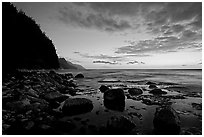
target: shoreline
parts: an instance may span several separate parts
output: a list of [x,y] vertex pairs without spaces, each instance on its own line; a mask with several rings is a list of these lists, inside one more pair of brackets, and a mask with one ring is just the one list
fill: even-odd
[[[139,85],[144,85],[142,89],[143,93],[138,95],[130,95],[128,90],[131,89],[140,88],[140,86],[132,87],[127,87],[127,85],[122,85],[105,81],[101,83],[98,80],[99,85],[105,85],[112,89],[122,88],[124,90],[125,98],[125,109],[122,108],[122,112],[118,112],[116,106],[109,106],[110,104],[104,104],[103,99],[104,101],[103,93],[101,93],[99,89],[93,89],[90,85],[82,83],[87,78],[74,78],[73,74],[69,73],[61,74],[52,71],[41,71],[19,72],[3,80],[2,87],[2,98],[3,104],[2,108],[3,110],[2,120],[3,134],[26,134],[30,135],[35,134],[93,134],[109,134],[113,132],[107,129],[106,120],[110,120],[107,114],[112,114],[113,118],[118,113],[125,117],[118,120],[126,121],[132,126],[131,122],[140,124],[141,122],[145,123],[146,112],[148,112],[155,107],[163,106],[165,104],[169,105],[175,102],[180,103],[178,102],[190,98],[190,96],[194,99],[203,97],[196,94],[184,94],[176,92],[174,94],[174,87],[171,92],[167,89],[161,87],[163,91],[167,91],[167,95],[157,96],[148,93],[150,90],[148,85],[146,85],[147,80],[142,83],[135,82],[131,84]],[[73,99],[75,98],[80,98],[77,102],[83,99],[83,103],[74,107],[78,108],[83,104],[86,109],[85,112],[81,112],[72,108],[75,114],[71,116],[67,116],[62,109],[65,103],[70,105],[67,100]],[[193,115],[193,119],[197,115],[197,117],[202,119],[202,109],[202,103],[196,102],[191,102],[192,106],[196,111],[195,115],[191,112],[186,112],[179,109],[181,108],[177,106],[173,109],[177,108],[176,112],[181,116]],[[192,131],[188,131],[192,128],[182,128],[179,134],[186,134],[189,132],[192,134],[200,134],[201,130],[197,128]],[[102,125],[93,124],[92,118],[98,118],[106,116]],[[147,134],[147,132],[140,131],[136,125],[136,128],[124,134]],[[155,83],[157,87],[160,87],[158,83]],[[138,105],[138,103],[142,105],[142,109]],[[148,133],[152,135],[156,133]],[[91,110],[91,103],[93,107]],[[138,108],[134,107],[138,106]]]

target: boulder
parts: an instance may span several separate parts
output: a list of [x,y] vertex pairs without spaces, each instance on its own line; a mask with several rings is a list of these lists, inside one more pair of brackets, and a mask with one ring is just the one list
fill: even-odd
[[105,107],[108,109],[114,110],[117,111],[123,112],[125,108],[125,100],[116,102],[117,101],[113,101],[105,100],[103,102]]
[[103,93],[108,90],[110,89],[106,86],[105,85],[101,85],[99,89],[102,93]]
[[104,94],[104,106],[109,109],[120,111],[124,111],[125,105],[125,98],[124,91],[121,89],[109,89],[111,90],[107,90]]
[[159,107],[158,109],[157,107],[155,114],[153,122],[154,126],[154,130],[155,134],[167,134],[165,135],[172,134],[179,134],[180,132],[180,119],[177,113],[173,108],[169,107]]
[[77,90],[72,87],[66,87],[63,89],[64,88],[60,89],[60,93],[65,94],[76,95]]
[[154,89],[149,92],[150,93],[155,95],[166,94],[168,93],[164,91],[161,91],[163,90],[156,88],[158,89]]
[[54,70],[50,70],[49,73],[51,75],[56,75],[56,72]]
[[151,89],[153,89],[157,88],[157,86],[153,84],[149,85],[150,90]]
[[62,102],[68,98],[69,97],[58,92],[51,92],[49,93],[44,96],[45,100],[47,100],[48,102],[59,101],[57,102]]
[[128,90],[129,94],[133,96],[142,94],[143,92],[141,89],[137,88],[132,88]]
[[67,115],[74,115],[90,112],[93,108],[93,104],[91,100],[84,98],[71,98],[67,99],[64,103],[64,104],[62,108],[62,112]]
[[112,117],[108,120],[108,121],[106,125],[105,132],[108,134],[112,134],[112,135],[114,134],[117,135],[115,134],[119,135],[124,134],[122,135],[126,134],[130,134],[130,133],[136,126],[133,122],[126,117],[124,116],[114,116]]
[[122,89],[118,88],[119,89],[113,89],[107,90],[104,94],[104,100],[114,102],[123,102],[125,99],[124,91]]
[[190,104],[193,105],[191,106],[197,110],[202,110],[202,103],[198,104],[200,103],[194,103]]
[[64,75],[68,78],[73,78],[74,77],[72,73],[67,73]]
[[81,73],[80,73],[76,75],[75,78],[84,78],[84,75]]
[[149,81],[145,84],[148,85],[156,85],[156,83]]

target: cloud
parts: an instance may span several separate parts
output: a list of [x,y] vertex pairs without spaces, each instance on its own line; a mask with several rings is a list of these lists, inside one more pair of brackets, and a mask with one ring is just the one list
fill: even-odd
[[125,64],[146,64],[143,62],[135,61],[131,61],[127,63]]
[[82,53],[78,52],[76,53],[75,51],[74,53],[79,55],[84,58],[99,59],[104,59],[112,61],[123,61],[124,59],[124,57],[122,56],[113,56],[101,54],[99,55],[90,55],[86,53]]
[[[193,26],[200,27],[201,30],[202,18],[202,3],[198,2],[192,2],[180,3],[176,2],[178,3],[160,3],[160,7],[156,9],[152,9],[151,6],[148,8],[142,13],[145,19],[145,24],[147,24],[148,28],[148,29],[153,30],[156,28],[158,29],[159,28],[163,25],[170,24],[179,24],[187,22],[188,25]],[[176,27],[180,27],[182,26],[178,26]],[[176,29],[180,29],[182,28],[178,28]]]
[[[154,39],[141,40],[137,41],[131,40],[124,41],[128,44],[126,46],[118,47],[120,48],[116,49],[115,53],[121,54],[140,55],[148,55],[152,53],[158,53],[171,52],[175,52],[180,50],[189,49],[196,50],[194,49],[201,50],[202,48],[202,32],[198,31],[186,30],[180,28],[182,28],[181,26],[177,26],[176,31],[182,31],[178,34],[172,35],[163,35],[165,34],[152,38]],[[170,27],[166,27],[167,29],[172,28]]]
[[[115,32],[128,30],[132,30],[142,28],[146,28],[145,32],[146,31],[154,34],[161,33],[170,34],[174,32],[178,33],[183,30],[187,26],[198,30],[202,28],[202,2],[169,2],[171,3],[165,2],[144,2],[146,3],[138,2],[85,2],[83,3],[71,3],[65,4],[64,8],[60,8],[59,13],[59,19],[66,24],[72,25],[77,27],[97,29],[99,30]],[[172,32],[168,28],[164,29],[164,26],[168,26],[170,24],[176,24],[171,28]]]
[[112,32],[115,31],[122,31],[128,29],[129,29],[132,27],[130,23],[124,19],[120,18],[114,18],[109,16],[102,13],[92,12],[83,11],[77,10],[74,8],[68,7],[70,8],[63,8],[59,10],[60,16],[59,15],[59,20],[60,20],[66,24],[70,24],[74,26],[78,26],[84,28],[91,28],[106,31]]
[[113,62],[108,61],[104,61],[98,60],[100,61],[93,61],[93,63],[103,64],[107,64],[114,65],[119,64],[119,63],[115,61]]

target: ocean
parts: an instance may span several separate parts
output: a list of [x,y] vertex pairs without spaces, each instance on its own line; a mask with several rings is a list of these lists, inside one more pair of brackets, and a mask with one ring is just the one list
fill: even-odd
[[[81,97],[89,99],[93,102],[94,106],[93,110],[90,112],[72,117],[68,116],[63,118],[65,121],[74,118],[79,118],[83,120],[88,120],[87,125],[83,125],[80,121],[76,121],[77,128],[73,130],[70,134],[78,134],[81,128],[85,128],[90,126],[97,128],[101,126],[105,126],[108,120],[111,116],[122,115],[127,117],[133,121],[137,125],[137,129],[140,134],[153,134],[153,130],[154,128],[153,124],[154,114],[156,110],[160,106],[156,104],[147,104],[140,100],[135,99],[126,97],[124,109],[120,111],[108,108],[104,103],[103,97],[103,93],[100,92],[99,88],[102,84],[113,88],[122,88],[127,96],[129,88],[139,88],[143,90],[142,96],[150,96],[150,99],[152,99],[151,94],[148,94],[150,90],[146,84],[149,81],[157,83],[157,87],[168,93],[164,96],[182,96],[186,97],[182,99],[178,98],[171,98],[169,102],[171,107],[178,113],[181,121],[181,130],[195,132],[202,129],[202,110],[196,108],[192,105],[193,103],[202,105],[202,70],[180,69],[113,69],[89,69],[87,70],[59,70],[58,73],[71,73],[75,76],[76,74],[81,73],[86,77],[82,79],[73,79],[78,86],[77,88],[79,92],[72,98],[81,98]],[[85,134],[94,134],[93,128],[87,128]],[[134,113],[137,115],[130,115]]]

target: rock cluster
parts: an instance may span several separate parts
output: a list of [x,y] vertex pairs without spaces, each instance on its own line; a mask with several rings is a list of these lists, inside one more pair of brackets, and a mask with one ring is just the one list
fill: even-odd
[[[47,72],[31,71],[18,71],[12,74],[8,74],[7,77],[4,77],[2,85],[2,124],[3,134],[59,134],[62,132],[58,132],[58,128],[60,131],[65,128],[59,128],[67,125],[66,132],[72,129],[72,123],[64,123],[59,120],[61,116],[66,115],[67,110],[74,112],[74,109],[77,109],[77,114],[82,113],[89,111],[94,107],[91,101],[87,99],[71,99],[70,97],[77,92],[76,85],[72,80],[73,76],[70,74],[59,74],[54,71]],[[63,111],[57,108],[61,106],[63,107]]]

